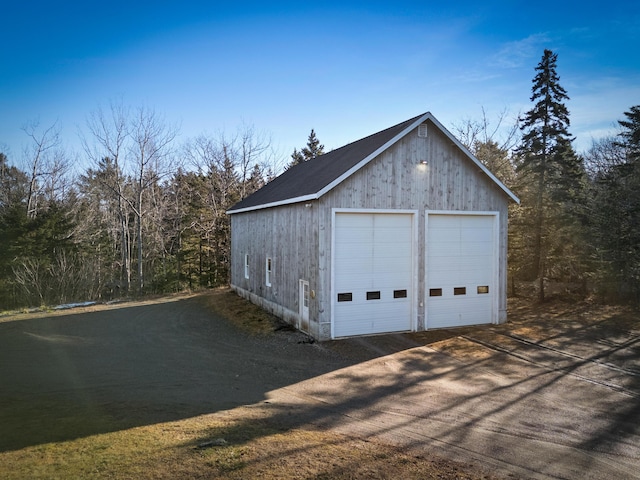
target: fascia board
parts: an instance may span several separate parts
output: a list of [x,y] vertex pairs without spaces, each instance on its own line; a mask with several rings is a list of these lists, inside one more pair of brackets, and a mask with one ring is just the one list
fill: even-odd
[[240,209],[230,210],[226,211],[226,214],[230,215],[234,214],[263,209],[275,207],[290,204],[303,202],[312,200],[316,200],[319,196],[315,194],[308,195],[292,198],[270,203],[257,205]]

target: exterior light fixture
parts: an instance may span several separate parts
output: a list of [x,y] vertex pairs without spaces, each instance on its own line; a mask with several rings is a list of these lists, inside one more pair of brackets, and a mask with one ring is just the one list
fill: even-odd
[[426,165],[428,164],[427,160],[423,160],[425,159],[419,161],[421,162],[418,162],[422,165]]

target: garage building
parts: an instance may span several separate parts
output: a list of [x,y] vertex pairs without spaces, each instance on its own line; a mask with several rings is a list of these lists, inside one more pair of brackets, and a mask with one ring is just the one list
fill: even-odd
[[520,201],[428,112],[289,169],[227,212],[231,217],[231,286],[236,292],[319,340],[383,333],[502,322],[506,321],[507,212],[509,203]]

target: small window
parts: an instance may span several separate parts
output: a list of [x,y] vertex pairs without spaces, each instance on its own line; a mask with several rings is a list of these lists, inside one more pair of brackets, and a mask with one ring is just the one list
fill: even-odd
[[348,293],[338,293],[337,298],[338,302],[351,302],[352,300],[352,293],[350,292]]
[[407,290],[405,289],[401,290],[394,290],[393,297],[394,298],[407,298]]
[[272,266],[272,259],[269,257],[266,258],[265,271],[265,281],[266,285],[270,287],[271,286]]
[[249,254],[245,254],[244,263],[244,275],[246,279],[249,279]]
[[306,281],[303,285],[303,304],[304,308],[308,308],[309,306],[309,298],[310,294],[309,289],[309,285]]
[[489,292],[489,286],[487,285],[483,286],[478,286],[477,289],[477,294],[488,294]]
[[438,297],[442,296],[442,288],[431,288],[429,291],[429,296],[432,297]]
[[377,300],[381,298],[380,291],[368,291],[366,295],[367,300]]
[[454,295],[466,295],[466,287],[454,287]]

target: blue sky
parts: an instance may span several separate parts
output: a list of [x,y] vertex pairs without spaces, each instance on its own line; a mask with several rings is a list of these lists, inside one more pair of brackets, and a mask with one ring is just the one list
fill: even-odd
[[58,121],[68,150],[80,152],[76,131],[85,127],[87,114],[115,99],[134,107],[146,105],[181,127],[181,140],[203,133],[234,132],[243,122],[270,135],[275,147],[287,159],[294,147],[303,147],[312,127],[327,150],[335,148],[429,110],[448,128],[467,119],[479,119],[483,107],[491,120],[507,108],[511,119],[530,108],[531,82],[545,47],[557,52],[559,80],[570,96],[571,129],[578,151],[585,151],[594,139],[613,132],[616,121],[632,106],[640,104],[640,9],[638,2],[618,1],[578,5],[574,2],[467,1],[449,2],[433,1],[302,2],[128,1],[115,0],[108,2],[15,2],[3,12],[3,38],[0,48],[0,146],[15,163],[28,139],[20,127],[37,118],[44,127]]

